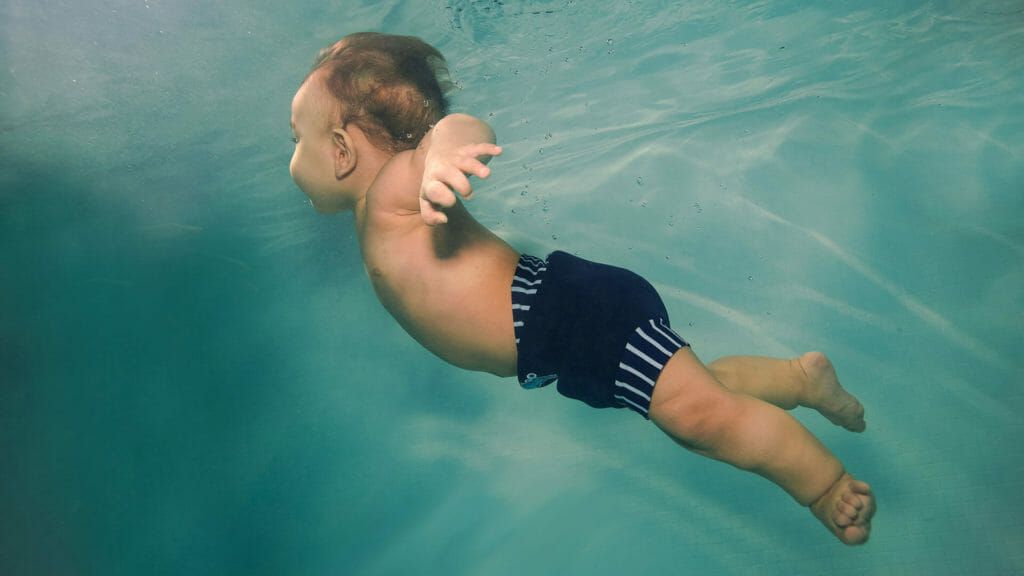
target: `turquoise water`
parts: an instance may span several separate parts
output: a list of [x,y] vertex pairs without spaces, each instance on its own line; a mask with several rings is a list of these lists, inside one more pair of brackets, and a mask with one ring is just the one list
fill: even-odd
[[[1018,574],[1024,572],[1022,409],[1024,286],[1024,15],[1019,2],[768,3],[467,1],[344,2],[316,8],[257,2],[4,2],[0,11],[0,574]],[[844,549],[776,486],[682,451],[631,412],[593,410],[546,390],[522,392],[514,381],[451,369],[416,346],[377,305],[358,259],[349,216],[317,216],[288,177],[290,99],[318,48],[363,28],[418,35],[443,49],[458,85],[454,107],[489,119],[506,148],[470,209],[519,249],[541,254],[555,248],[634,268],[659,286],[677,326],[706,361],[728,353],[788,355],[816,348],[830,353],[845,384],[868,408],[868,432],[849,435],[807,411],[795,414],[878,494],[880,509],[867,547]]]

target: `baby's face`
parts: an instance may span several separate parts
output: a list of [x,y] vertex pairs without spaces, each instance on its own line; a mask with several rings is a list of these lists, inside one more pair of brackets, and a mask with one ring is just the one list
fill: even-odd
[[330,96],[316,77],[311,77],[298,91],[293,99],[291,123],[295,148],[290,165],[290,174],[298,186],[309,198],[314,208],[321,213],[335,213],[346,209],[346,200],[343,188],[335,174],[335,146],[332,139],[326,103],[330,102]]

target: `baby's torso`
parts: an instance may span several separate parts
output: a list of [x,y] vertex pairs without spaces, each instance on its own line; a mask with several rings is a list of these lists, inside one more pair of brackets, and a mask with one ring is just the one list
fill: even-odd
[[516,353],[511,306],[510,287],[519,255],[507,244],[473,219],[460,203],[448,211],[449,223],[431,228],[425,225],[417,213],[405,215],[373,213],[369,209],[360,231],[360,243],[365,268],[380,301],[409,334],[430,351],[451,364],[467,369],[485,371],[504,376],[516,375]]

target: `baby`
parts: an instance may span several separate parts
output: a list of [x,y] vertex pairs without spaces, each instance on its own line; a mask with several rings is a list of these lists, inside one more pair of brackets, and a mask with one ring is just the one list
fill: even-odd
[[352,34],[323,50],[293,100],[291,125],[296,146],[290,165],[291,176],[320,213],[352,210],[363,262],[379,300],[407,332],[427,349],[454,366],[517,378],[525,389],[556,383],[559,393],[599,408],[628,408],[653,422],[679,444],[692,451],[762,475],[780,486],[846,544],[866,543],[876,505],[870,486],[853,478],[823,444],[786,411],[799,405],[815,409],[834,423],[857,433],[864,430],[863,406],[840,385],[830,360],[813,351],[794,359],[727,356],[704,366],[670,325],[666,309],[653,287],[634,273],[555,251],[545,259],[521,254],[476,221],[459,201],[474,195],[469,176],[488,178],[490,159],[502,153],[488,124],[464,114],[448,114],[446,66],[441,53],[417,38],[370,33]]

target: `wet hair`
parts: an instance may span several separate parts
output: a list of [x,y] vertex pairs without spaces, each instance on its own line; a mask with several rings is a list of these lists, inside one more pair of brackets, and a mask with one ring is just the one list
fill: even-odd
[[446,62],[438,50],[416,37],[364,32],[350,35],[320,51],[315,60],[310,76],[322,71],[325,87],[338,100],[341,126],[352,122],[362,130],[373,145],[380,149],[395,152],[415,148],[435,123],[448,113],[448,101],[445,94],[451,87]]

